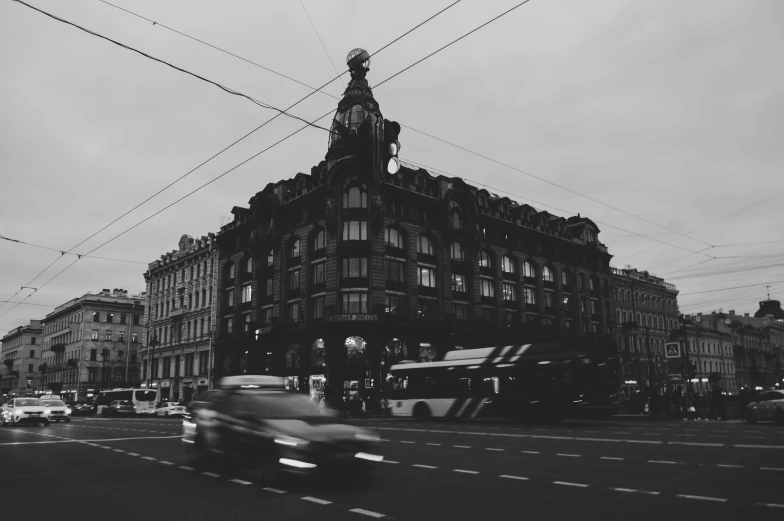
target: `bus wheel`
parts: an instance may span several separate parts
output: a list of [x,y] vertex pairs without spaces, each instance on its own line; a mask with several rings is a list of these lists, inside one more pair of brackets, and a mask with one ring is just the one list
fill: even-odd
[[416,404],[413,410],[412,416],[417,419],[422,420],[429,420],[432,416],[429,406],[425,403],[421,402]]

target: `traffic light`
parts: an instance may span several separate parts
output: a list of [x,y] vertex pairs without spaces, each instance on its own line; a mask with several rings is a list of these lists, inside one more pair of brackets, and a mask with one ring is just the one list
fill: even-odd
[[398,138],[401,128],[397,122],[391,121],[384,119],[384,148],[382,158],[385,171],[389,174],[396,174],[400,168],[400,162],[398,156],[401,147]]

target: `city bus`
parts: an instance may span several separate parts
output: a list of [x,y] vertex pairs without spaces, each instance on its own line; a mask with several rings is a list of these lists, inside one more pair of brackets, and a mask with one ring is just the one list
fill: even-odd
[[424,419],[433,418],[456,419],[463,418],[500,417],[515,419],[533,419],[557,421],[579,413],[585,401],[584,391],[590,388],[586,379],[592,372],[585,369],[597,364],[577,350],[556,342],[535,344],[514,345],[452,351],[447,353],[442,361],[420,363],[411,361],[392,366],[387,377],[388,409],[391,415]]
[[96,414],[102,414],[104,408],[110,405],[112,401],[119,400],[124,400],[131,401],[135,408],[136,414],[145,414],[154,415],[156,405],[159,400],[159,390],[153,390],[126,388],[122,389],[119,388],[110,390],[100,391],[95,402],[96,408]]

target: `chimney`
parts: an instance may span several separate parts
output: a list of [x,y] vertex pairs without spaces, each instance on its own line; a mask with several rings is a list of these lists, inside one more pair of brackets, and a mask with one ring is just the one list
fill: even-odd
[[110,295],[111,293],[110,289],[103,289],[101,292],[102,295]]

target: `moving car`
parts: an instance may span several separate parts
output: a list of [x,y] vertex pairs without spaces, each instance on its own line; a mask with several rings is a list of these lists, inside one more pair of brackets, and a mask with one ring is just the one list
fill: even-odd
[[772,390],[761,394],[758,400],[747,405],[745,409],[744,417],[747,423],[753,424],[759,421],[774,421],[780,425],[784,425],[784,391],[780,390]]
[[180,402],[163,402],[156,408],[155,412],[156,416],[183,416],[186,411],[186,407]]
[[76,402],[71,407],[72,411],[71,416],[91,416],[95,414],[95,409],[92,405],[82,402]]
[[26,423],[31,423],[45,426],[49,426],[49,409],[37,398],[14,398],[2,407],[0,414],[2,417],[2,425],[8,425],[15,426]]
[[343,421],[334,409],[321,408],[306,395],[285,391],[284,379],[277,377],[244,375],[224,378],[220,383],[221,391],[201,397],[199,406],[190,408],[183,421],[183,441],[186,454],[193,465],[200,465],[212,459],[232,461],[243,466],[254,480],[270,481],[281,472],[298,474],[351,469],[361,470],[369,463],[383,460],[380,450],[380,437],[371,430],[351,425]]
[[135,408],[132,402],[128,400],[113,400],[108,407],[103,407],[102,415],[107,416],[117,416],[121,415],[128,416],[132,416],[136,414]]
[[57,421],[70,422],[70,416],[72,413],[72,409],[67,406],[63,401],[59,400],[41,399],[43,405],[49,409],[49,421]]

